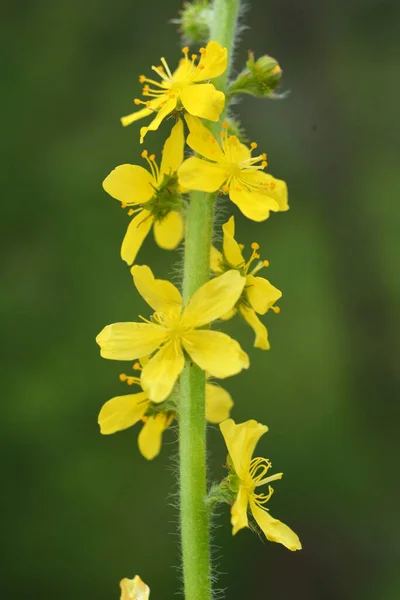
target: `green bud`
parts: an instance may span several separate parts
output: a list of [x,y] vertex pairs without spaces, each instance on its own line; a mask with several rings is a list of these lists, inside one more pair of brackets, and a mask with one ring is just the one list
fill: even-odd
[[263,97],[276,98],[280,97],[275,92],[281,81],[282,71],[277,61],[266,54],[255,61],[253,52],[249,52],[249,57],[245,68],[238,76],[235,81],[230,83],[227,96],[231,97],[236,94],[248,94],[257,97]]
[[206,43],[209,39],[213,10],[208,1],[206,0],[200,0],[192,3],[186,2],[180,14],[180,18],[173,22],[180,24],[180,31],[185,43],[192,44],[197,44]]

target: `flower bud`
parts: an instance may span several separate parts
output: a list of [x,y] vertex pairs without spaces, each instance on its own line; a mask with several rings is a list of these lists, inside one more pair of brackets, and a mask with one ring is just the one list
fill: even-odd
[[180,24],[180,31],[185,43],[190,44],[197,44],[206,43],[209,39],[213,10],[208,1],[206,0],[199,0],[192,3],[186,2],[180,14],[180,18],[173,22]]
[[282,71],[277,61],[273,58],[267,55],[262,56],[255,61],[253,52],[249,52],[249,56],[246,67],[230,85],[228,95],[232,96],[236,94],[249,94],[258,97],[266,97],[275,98],[280,97],[274,92],[281,82]]

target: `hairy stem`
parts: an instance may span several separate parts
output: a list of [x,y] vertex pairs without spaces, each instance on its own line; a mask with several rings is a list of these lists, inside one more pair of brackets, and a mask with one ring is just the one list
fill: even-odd
[[[205,372],[187,360],[181,379],[181,396],[179,416],[180,467],[181,542],[182,548],[185,600],[212,600],[211,582],[209,509],[206,504],[207,484],[205,403]],[[186,223],[183,292],[185,301],[202,285],[209,280],[210,249],[212,240],[215,196],[195,191],[191,193]],[[240,0],[215,0],[213,24],[210,39],[215,40],[228,49],[229,60],[231,60]],[[229,68],[214,82],[218,90],[226,92]],[[218,135],[220,130],[220,122],[212,125],[213,133]],[[221,116],[221,122],[225,115],[225,110]]]

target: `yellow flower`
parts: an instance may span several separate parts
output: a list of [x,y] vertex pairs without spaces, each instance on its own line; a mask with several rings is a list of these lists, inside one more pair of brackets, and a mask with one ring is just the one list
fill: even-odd
[[142,580],[138,574],[132,579],[125,578],[120,581],[121,595],[119,600],[149,600],[150,593],[150,589]]
[[267,427],[254,420],[250,420],[237,425],[231,418],[220,424],[220,428],[226,443],[230,459],[234,472],[230,479],[230,485],[237,493],[235,501],[231,509],[231,521],[234,536],[241,529],[248,526],[247,512],[249,507],[259,526],[268,540],[282,544],[290,550],[298,550],[302,547],[298,536],[286,525],[271,516],[264,506],[273,494],[273,488],[268,485],[268,494],[256,492],[256,488],[263,485],[282,478],[282,472],[271,476],[266,476],[271,466],[270,461],[264,458],[252,458],[255,447],[261,436],[268,431]]
[[200,59],[196,66],[197,55],[193,53],[189,59],[189,48],[185,47],[182,51],[184,56],[175,72],[171,72],[165,59],[161,58],[162,66],[152,66],[153,71],[162,79],[160,83],[141,75],[139,81],[144,84],[142,92],[142,96],[154,98],[149,101],[134,100],[136,105],[142,104],[146,107],[121,119],[122,124],[126,126],[137,120],[155,113],[156,115],[148,127],[141,127],[140,134],[142,143],[147,131],[156,131],[164,118],[174,111],[186,110],[189,114],[217,122],[225,104],[225,97],[223,93],[216,90],[212,83],[200,83],[217,77],[225,71],[227,66],[227,49],[222,47],[216,42],[210,41],[205,48],[200,48]]
[[[140,421],[144,423],[138,437],[139,450],[146,459],[151,460],[157,456],[161,450],[162,436],[164,432],[174,420],[176,408],[173,404],[168,402],[156,405],[151,402],[147,394],[141,390],[141,392],[114,397],[105,403],[101,409],[98,418],[101,434],[108,435],[129,428]],[[228,392],[215,384],[206,383],[206,419],[212,423],[219,423],[228,418],[233,402]],[[140,378],[121,373],[120,380],[130,385],[140,385]],[[133,369],[140,370],[140,365],[136,362]],[[143,361],[145,365],[147,361]]]
[[184,143],[183,123],[179,120],[172,129],[169,137],[165,143],[160,168],[158,166],[153,155],[148,156],[147,150],[142,153],[150,167],[149,171],[138,165],[125,164],[117,167],[109,174],[103,182],[103,189],[114,198],[120,201],[123,207],[129,207],[128,216],[135,215],[128,227],[121,248],[121,257],[129,265],[133,263],[142,244],[152,226],[156,242],[163,249],[174,250],[183,238],[184,226],[181,213],[183,204],[179,191],[176,172],[183,159]]
[[141,295],[154,310],[152,320],[141,323],[134,322],[113,324],[105,327],[96,338],[104,358],[129,361],[146,356],[153,355],[143,369],[141,375],[142,388],[153,402],[160,403],[169,396],[184,366],[184,349],[198,366],[215,378],[225,378],[235,374],[249,366],[249,358],[237,342],[224,333],[201,328],[219,318],[233,307],[241,294],[245,281],[237,270],[228,271],[203,285],[193,296],[182,310],[182,298],[178,289],[168,281],[155,279],[150,267],[134,265],[131,270],[136,287]]
[[[247,277],[243,292],[234,309],[222,318],[231,318],[237,309],[255,332],[255,339],[254,346],[263,349],[270,349],[267,329],[259,319],[256,313],[263,315],[270,309],[278,314],[280,308],[273,306],[283,293],[264,278],[255,276],[260,269],[269,265],[268,261],[260,261],[258,252],[259,246],[255,241],[252,245],[252,255],[246,263],[242,253],[243,246],[239,245],[234,238],[235,232],[235,223],[233,215],[223,226],[223,253],[219,252],[215,247],[211,247],[211,268],[213,272],[220,274],[233,268],[237,269],[243,277]],[[257,264],[250,270],[253,260],[258,260]]]
[[252,150],[256,148],[258,144],[252,143],[250,149],[239,141],[235,135],[228,136],[226,130],[229,124],[223,123],[224,129],[221,134],[221,147],[207,128],[196,118],[189,115],[184,115],[190,131],[186,142],[195,152],[203,156],[206,160],[196,157],[191,157],[184,161],[178,170],[179,181],[183,188],[211,192],[222,191],[229,194],[230,201],[234,202],[245,216],[255,221],[262,221],[268,218],[270,211],[288,211],[287,194],[287,187],[285,182],[263,172],[267,164],[267,154],[262,154],[252,157]]

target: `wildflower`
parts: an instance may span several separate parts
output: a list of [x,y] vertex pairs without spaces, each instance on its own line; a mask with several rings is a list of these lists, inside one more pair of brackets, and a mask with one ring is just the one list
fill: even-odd
[[225,97],[223,93],[216,90],[212,83],[200,83],[217,77],[225,71],[227,66],[227,49],[221,47],[216,41],[210,41],[205,48],[200,48],[200,58],[196,65],[198,56],[192,53],[189,58],[189,48],[185,46],[182,50],[184,57],[180,62],[178,67],[172,74],[165,58],[161,58],[162,66],[152,66],[152,70],[162,79],[160,83],[143,75],[138,78],[143,85],[142,96],[153,98],[149,101],[133,100],[136,105],[143,105],[146,107],[121,119],[122,124],[126,126],[137,120],[155,113],[155,117],[149,126],[140,128],[141,144],[147,132],[157,130],[164,118],[174,111],[186,110],[189,114],[217,122],[225,104]]
[[[176,417],[176,407],[168,400],[160,404],[151,402],[146,392],[140,392],[115,397],[106,402],[101,409],[98,418],[101,433],[107,435],[126,429],[141,421],[143,425],[138,437],[139,450],[146,459],[151,460],[157,456],[161,449],[162,435]],[[209,422],[218,423],[228,418],[233,402],[228,392],[215,384],[206,383],[206,417]],[[124,374],[120,374],[120,380],[130,385],[140,385],[140,378]],[[141,370],[139,363],[134,363],[134,369]],[[145,360],[144,365],[149,361]]]
[[138,165],[125,164],[117,167],[109,174],[103,182],[103,189],[114,198],[121,202],[123,207],[129,207],[128,216],[135,215],[129,225],[121,247],[121,258],[129,264],[133,263],[142,244],[152,226],[156,242],[161,248],[169,250],[175,249],[183,238],[184,225],[181,212],[183,207],[183,203],[179,189],[176,172],[183,159],[184,143],[183,123],[179,120],[172,129],[170,136],[165,143],[160,167],[156,164],[155,156],[143,151],[142,156],[148,163],[150,171]]
[[233,307],[241,294],[246,279],[236,270],[231,270],[203,285],[193,296],[182,310],[182,298],[178,289],[168,281],[155,279],[150,267],[134,265],[131,270],[136,287],[141,295],[155,311],[150,321],[143,318],[144,323],[131,322],[127,323],[116,323],[105,327],[96,338],[104,358],[119,360],[131,360],[152,355],[141,374],[141,384],[151,401],[158,403],[164,401],[169,395],[184,366],[184,349],[198,366],[214,377],[223,378],[236,374],[249,366],[249,358],[237,342],[222,332],[199,329],[217,319]]
[[119,600],[149,600],[150,593],[150,589],[142,580],[138,574],[132,579],[125,578],[120,581],[121,595]]
[[[234,237],[235,231],[235,223],[233,215],[223,226],[223,252],[219,252],[214,246],[211,250],[211,268],[213,272],[220,274],[233,268],[237,269],[243,277],[246,277],[246,282],[242,293],[234,309],[222,318],[230,318],[238,311],[255,332],[255,339],[254,346],[263,349],[269,349],[268,333],[266,328],[256,314],[264,315],[270,309],[278,314],[280,308],[273,305],[282,296],[282,292],[271,284],[267,279],[255,276],[262,268],[269,265],[268,260],[261,261],[258,252],[259,246],[255,241],[252,245],[252,254],[246,263],[242,253],[242,247],[236,241]],[[259,262],[250,270],[255,260]]]
[[268,218],[270,211],[288,211],[287,194],[287,187],[284,181],[276,179],[271,175],[262,171],[267,165],[267,155],[263,153],[252,157],[252,152],[258,145],[253,142],[250,149],[239,141],[235,135],[227,136],[228,123],[224,121],[221,136],[221,146],[207,128],[202,124],[200,120],[190,115],[184,115],[190,131],[186,142],[194,151],[206,158],[191,157],[184,161],[178,170],[179,183],[185,188],[209,192],[221,191],[228,194],[231,201],[236,204],[245,216],[255,221],[262,221]]
[[248,526],[247,512],[249,507],[256,521],[268,540],[282,544],[290,550],[301,550],[301,544],[297,535],[286,525],[271,516],[264,506],[269,500],[273,493],[273,488],[268,484],[268,494],[262,493],[256,493],[256,488],[282,478],[283,472],[270,476],[266,476],[271,464],[269,460],[264,458],[252,458],[253,452],[258,441],[263,434],[268,431],[267,427],[254,420],[250,420],[237,425],[231,418],[220,424],[220,428],[226,443],[229,454],[228,461],[232,466],[232,473],[229,478],[230,489],[237,495],[231,510],[231,521],[234,536],[241,529]]

